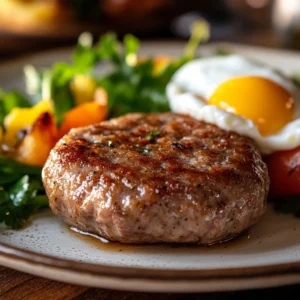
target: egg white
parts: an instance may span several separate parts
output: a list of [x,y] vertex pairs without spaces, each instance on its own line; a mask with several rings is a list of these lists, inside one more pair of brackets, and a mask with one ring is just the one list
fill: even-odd
[[[300,90],[286,77],[268,67],[241,56],[235,55],[223,56],[199,59],[189,62],[177,71],[168,85],[166,90],[171,110],[175,112],[186,113],[200,120],[214,124],[220,128],[230,131],[252,138],[256,143],[263,154],[269,154],[276,151],[293,149],[300,145]],[[227,111],[225,111],[213,105],[208,105],[206,101],[213,93],[216,88],[223,82],[234,77],[252,75],[267,78],[274,81],[289,91],[295,101],[295,109],[294,120],[286,125],[281,131],[269,136],[262,136],[257,127],[251,120]]]

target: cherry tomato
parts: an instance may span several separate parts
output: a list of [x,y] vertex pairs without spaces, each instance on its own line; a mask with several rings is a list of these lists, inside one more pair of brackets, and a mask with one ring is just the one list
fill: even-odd
[[293,195],[300,195],[300,147],[294,149],[286,151],[282,151],[276,152],[266,157],[266,162],[268,167],[270,179],[270,196],[275,198],[282,197],[287,197]]

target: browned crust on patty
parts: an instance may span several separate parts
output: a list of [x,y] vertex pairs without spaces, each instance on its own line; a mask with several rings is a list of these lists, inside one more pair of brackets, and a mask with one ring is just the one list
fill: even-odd
[[255,145],[251,140],[234,133],[222,130],[217,127],[181,114],[167,113],[163,114],[131,114],[92,126],[73,130],[62,139],[52,151],[43,172],[43,179],[52,210],[63,218],[67,223],[80,229],[98,234],[108,239],[127,243],[158,242],[186,242],[207,244],[216,242],[238,234],[256,222],[265,211],[269,182],[267,170]]

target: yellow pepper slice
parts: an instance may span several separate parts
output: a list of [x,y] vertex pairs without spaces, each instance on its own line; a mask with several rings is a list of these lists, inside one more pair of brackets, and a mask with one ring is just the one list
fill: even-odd
[[5,117],[4,124],[6,131],[4,137],[4,143],[9,146],[13,146],[17,143],[17,139],[18,131],[25,129],[31,126],[40,116],[42,114],[46,112],[52,112],[52,105],[50,100],[43,100],[31,108],[15,108]]

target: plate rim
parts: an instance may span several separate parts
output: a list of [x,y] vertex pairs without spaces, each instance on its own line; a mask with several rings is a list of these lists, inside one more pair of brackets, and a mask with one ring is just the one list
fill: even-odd
[[282,275],[300,275],[300,260],[294,262],[247,267],[204,269],[170,269],[137,267],[119,266],[112,266],[110,265],[90,263],[61,258],[23,249],[0,242],[0,257],[16,260],[35,265],[42,265],[46,267],[50,267],[77,273],[84,273],[98,276],[113,277],[118,277],[126,279],[134,279],[157,280],[170,281],[194,280],[233,279],[241,278],[248,279],[259,277],[266,277]]
[[[114,266],[76,261],[48,255],[16,247],[0,242],[0,258],[26,263],[32,266],[41,266],[58,270],[67,271],[77,274],[89,274],[98,277],[104,277],[131,280],[145,280],[148,282],[159,280],[165,282],[177,282],[189,280],[193,282],[212,280],[218,281],[227,280],[249,280],[261,278],[268,279],[279,276],[286,278],[289,276],[298,276],[296,281],[300,284],[300,260],[296,260],[292,262],[278,264],[262,265],[250,267],[222,268],[224,269],[195,269],[191,270],[177,269],[160,269],[140,267]],[[0,71],[10,66],[17,66],[28,59],[39,60],[51,54],[64,53],[71,53],[72,47],[63,47],[26,55],[0,63]],[[298,52],[284,49],[269,49],[266,47],[250,46],[236,43],[219,42],[215,43],[210,43],[201,47],[211,49],[218,47],[246,48],[256,50],[269,50],[275,53],[287,53],[293,56],[300,56]],[[165,43],[175,45],[183,45],[186,43],[179,41],[145,41],[144,45],[154,43],[163,45]],[[230,288],[227,290],[240,289],[238,288]],[[18,269],[16,265],[12,267]],[[43,276],[42,272],[38,275]],[[26,272],[31,273],[28,269]]]
[[121,291],[154,292],[170,293],[171,292],[189,293],[196,292],[221,292],[228,291],[247,290],[256,288],[270,288],[270,287],[296,284],[300,282],[300,273],[291,274],[266,276],[260,276],[249,278],[217,279],[212,278],[197,280],[190,279],[180,280],[162,280],[155,278],[146,279],[140,278],[123,278],[116,274],[114,276],[96,275],[82,272],[78,273],[68,270],[60,269],[53,266],[46,267],[41,264],[32,264],[21,261],[17,261],[6,259],[4,260],[0,255],[0,261],[5,266],[23,272],[57,281],[84,286],[99,288],[108,288]]

